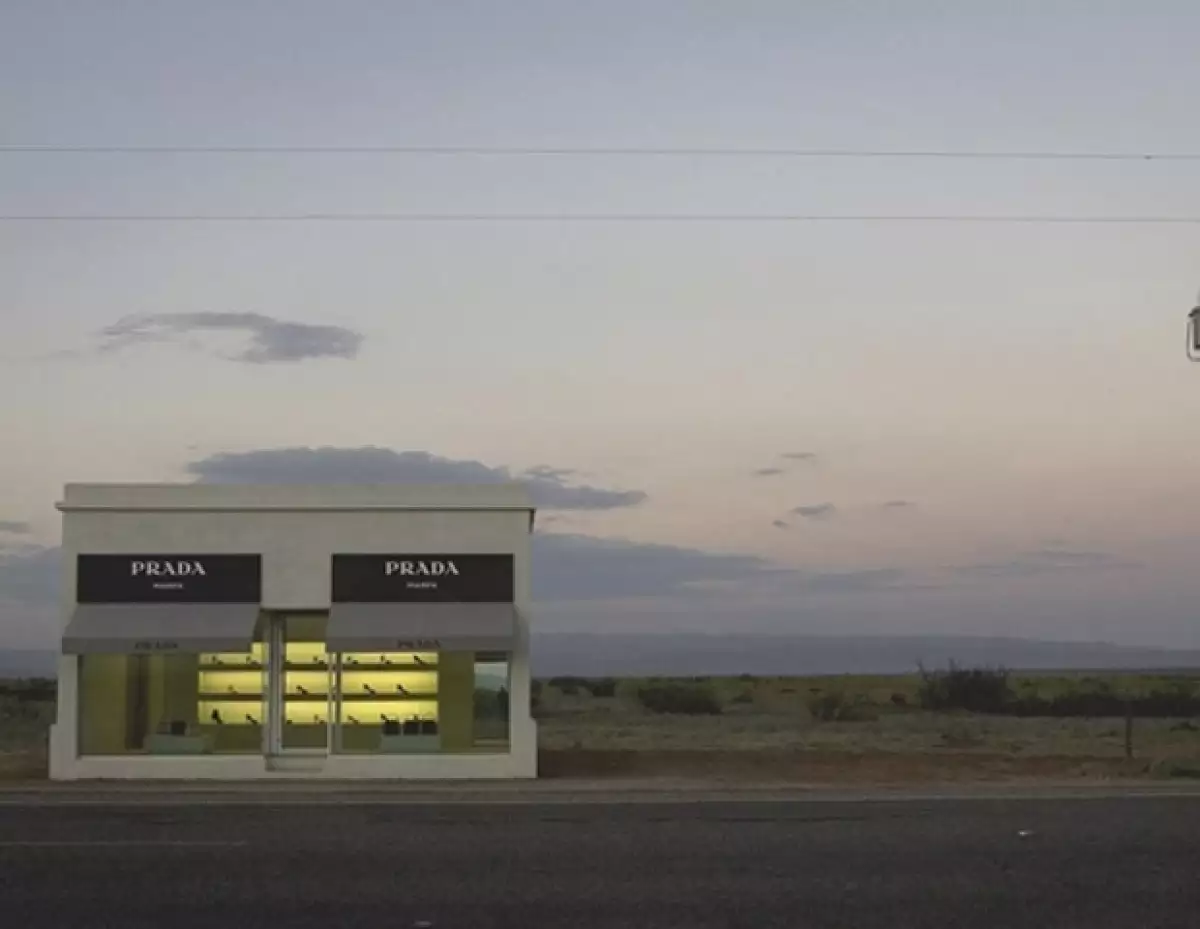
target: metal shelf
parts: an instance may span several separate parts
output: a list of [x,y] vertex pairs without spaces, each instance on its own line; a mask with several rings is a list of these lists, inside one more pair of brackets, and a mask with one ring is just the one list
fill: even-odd
[[[437,693],[414,693],[410,694],[388,693],[369,694],[369,693],[342,694],[342,702],[383,702],[428,701],[437,699]],[[233,693],[202,693],[197,698],[201,702],[262,701],[264,694]],[[330,694],[318,693],[301,694],[289,692],[283,695],[286,702],[324,702],[330,699]]]
[[[417,672],[424,671],[433,672],[437,670],[437,664],[392,663],[343,663],[342,671],[397,672]],[[238,664],[234,663],[216,664],[203,663],[199,665],[200,672],[237,672],[265,670],[267,666],[261,663],[249,664]],[[327,671],[331,669],[331,664],[315,663],[285,663],[284,671]]]

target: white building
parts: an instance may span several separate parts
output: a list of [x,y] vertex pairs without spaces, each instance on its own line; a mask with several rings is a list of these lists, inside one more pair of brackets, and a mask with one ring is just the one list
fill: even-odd
[[51,731],[50,768],[53,779],[114,778],[511,778],[536,776],[536,727],[530,713],[529,568],[533,508],[523,486],[326,486],[68,485],[59,508],[64,514],[63,637],[58,679],[58,719]]

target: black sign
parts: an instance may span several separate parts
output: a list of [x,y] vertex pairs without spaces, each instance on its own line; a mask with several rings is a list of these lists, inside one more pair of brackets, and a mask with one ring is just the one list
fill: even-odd
[[135,653],[159,653],[169,651],[179,651],[180,645],[177,641],[171,640],[140,640],[133,643],[132,650]]
[[439,639],[397,639],[394,644],[395,651],[441,651],[443,642]]
[[79,555],[77,561],[76,599],[78,603],[258,603],[261,598],[261,555],[108,555]]
[[443,555],[421,554],[377,555],[342,554],[332,556],[332,599],[334,603],[405,602],[494,602],[511,603],[514,599],[514,560],[511,554],[447,554]]

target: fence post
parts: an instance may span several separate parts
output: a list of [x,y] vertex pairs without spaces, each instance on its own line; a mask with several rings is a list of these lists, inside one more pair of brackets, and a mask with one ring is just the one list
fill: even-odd
[[1131,759],[1134,757],[1133,750],[1133,704],[1132,700],[1127,700],[1126,703],[1124,749],[1125,747],[1125,759]]

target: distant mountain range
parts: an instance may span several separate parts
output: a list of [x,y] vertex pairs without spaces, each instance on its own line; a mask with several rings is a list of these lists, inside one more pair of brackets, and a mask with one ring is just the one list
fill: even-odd
[[44,651],[0,650],[0,678],[23,677],[37,676],[42,677],[50,677],[56,674],[56,656],[53,652]]
[[[591,676],[784,675],[903,673],[914,671],[919,662],[927,667],[941,667],[952,661],[965,665],[1003,666],[1015,670],[1195,669],[1200,674],[1200,651],[1127,647],[1098,643],[1075,643],[1020,639],[946,636],[842,637],[820,636],[566,634],[550,633],[533,636],[533,669],[538,677],[564,675]],[[51,651],[0,651],[0,677],[55,675],[57,658]]]
[[1015,670],[1154,669],[1194,668],[1200,671],[1200,651],[1124,647],[1099,643],[1074,643],[1002,638],[939,636],[870,637],[717,635],[610,635],[544,634],[533,638],[533,664],[537,676],[568,675],[588,676],[709,675],[811,675],[853,673],[905,673],[915,671],[919,663],[929,667],[943,667],[951,660],[963,665],[1001,666]]
[[23,677],[51,677],[56,675],[57,656],[53,652],[43,651],[9,650],[0,650],[0,678]]

